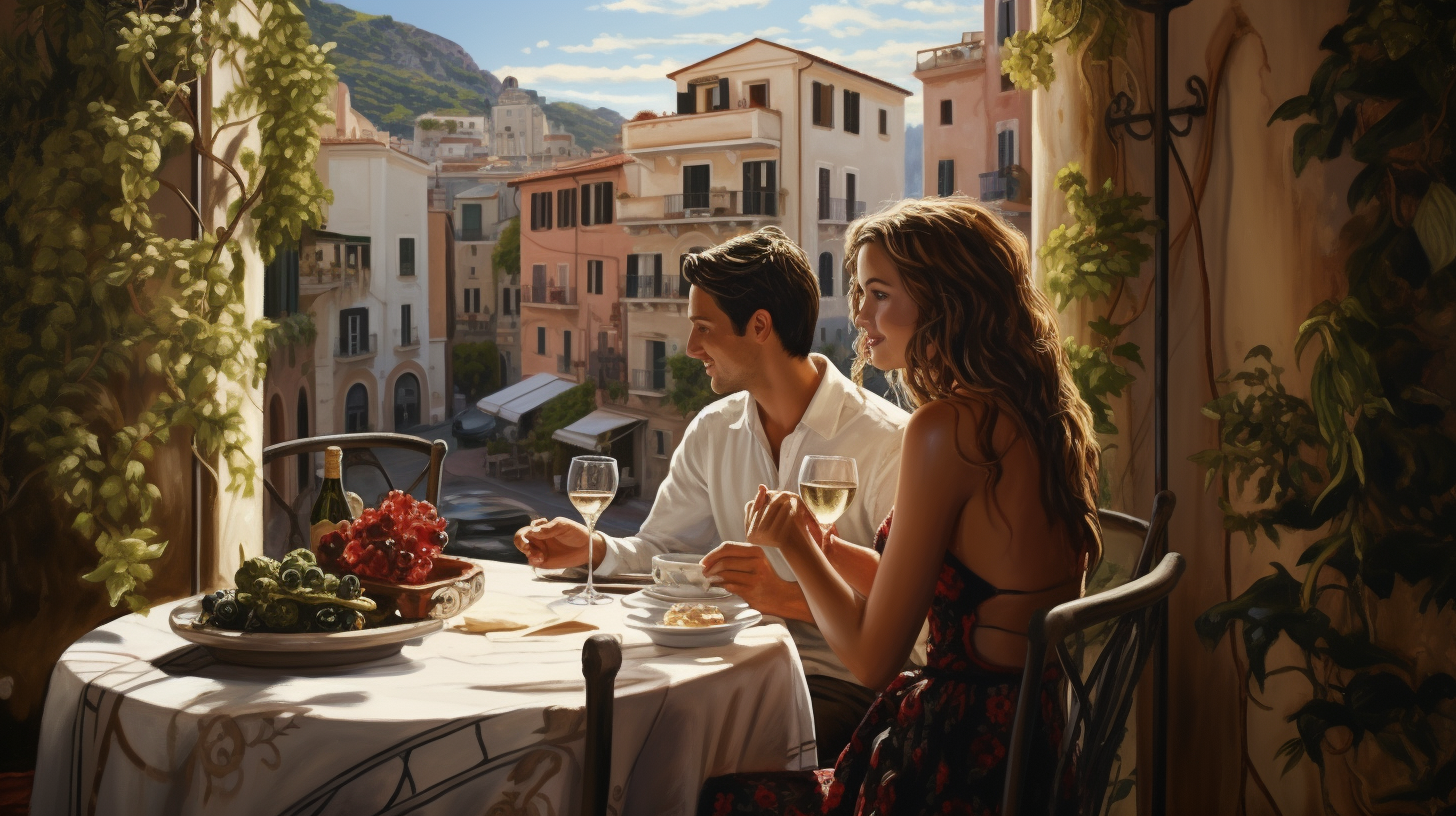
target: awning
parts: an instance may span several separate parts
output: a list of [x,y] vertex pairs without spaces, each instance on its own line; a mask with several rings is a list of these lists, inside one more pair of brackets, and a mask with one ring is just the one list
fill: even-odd
[[316,239],[320,239],[332,241],[341,241],[347,243],[355,243],[370,244],[371,240],[370,236],[349,235],[345,234],[320,230],[314,230],[313,234]]
[[480,399],[476,405],[480,410],[510,422],[519,422],[522,416],[540,407],[551,399],[576,386],[576,383],[542,372]]
[[571,445],[589,450],[595,450],[602,435],[638,422],[644,421],[640,418],[629,416],[606,410],[596,410],[572,424],[553,433],[553,439]]

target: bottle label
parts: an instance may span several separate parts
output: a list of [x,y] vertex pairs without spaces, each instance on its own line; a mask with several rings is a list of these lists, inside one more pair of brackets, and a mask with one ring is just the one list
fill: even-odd
[[319,542],[322,537],[328,533],[338,530],[345,523],[322,520],[311,525],[310,530],[310,538],[309,549],[317,555]]

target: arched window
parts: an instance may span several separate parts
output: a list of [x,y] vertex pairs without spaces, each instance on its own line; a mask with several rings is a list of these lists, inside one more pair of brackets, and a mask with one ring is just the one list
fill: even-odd
[[821,297],[832,297],[834,293],[834,260],[831,252],[822,252],[819,257],[819,266],[818,275]]
[[396,380],[394,392],[394,430],[400,431],[419,424],[420,408],[420,393],[419,382],[416,376],[410,373],[404,373]]
[[360,383],[351,387],[347,393],[345,403],[345,432],[352,433],[367,431],[369,426],[368,393],[366,386]]

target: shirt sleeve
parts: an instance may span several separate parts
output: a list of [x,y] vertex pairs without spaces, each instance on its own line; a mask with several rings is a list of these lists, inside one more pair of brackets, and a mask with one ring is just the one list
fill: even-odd
[[672,457],[668,474],[660,486],[652,508],[637,535],[621,537],[602,535],[606,543],[605,556],[593,574],[603,577],[621,573],[645,573],[651,571],[651,559],[654,555],[671,552],[707,552],[719,543],[704,471],[705,457],[717,458],[720,453],[696,418],[689,426]]

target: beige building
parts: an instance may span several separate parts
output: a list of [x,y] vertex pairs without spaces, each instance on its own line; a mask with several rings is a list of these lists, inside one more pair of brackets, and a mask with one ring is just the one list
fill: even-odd
[[1000,70],[1002,42],[1031,21],[1031,0],[996,0],[985,5],[985,30],[997,34],[988,43],[982,32],[963,33],[961,42],[918,52],[915,75],[924,88],[924,175],[926,195],[969,195],[996,207],[1024,233],[1030,234],[1031,92],[1017,90]]
[[664,360],[685,350],[689,325],[685,311],[687,286],[679,275],[683,256],[769,224],[779,226],[805,249],[819,276],[821,298],[815,348],[847,350],[851,340],[843,268],[843,237],[849,221],[899,199],[903,195],[904,101],[910,92],[866,74],[801,51],[757,38],[668,75],[677,83],[678,114],[632,121],[623,126],[623,149],[634,161],[626,169],[627,195],[618,201],[618,219],[633,240],[625,266],[624,316],[632,404],[648,421],[644,492],[650,496],[667,472],[668,459],[687,424],[661,397],[671,385]]
[[500,181],[475,186],[454,196],[455,250],[455,311],[453,316],[456,342],[476,342],[494,340],[500,355],[501,386],[520,380],[519,306],[520,294],[520,275],[496,275],[492,260],[501,232],[509,222],[511,216],[501,217],[513,210],[505,203],[514,199],[516,192]]

